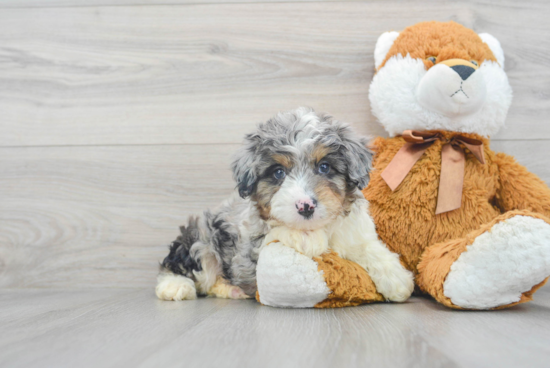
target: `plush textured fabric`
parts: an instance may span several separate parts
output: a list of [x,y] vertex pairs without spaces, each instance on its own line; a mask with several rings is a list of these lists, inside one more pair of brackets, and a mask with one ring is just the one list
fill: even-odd
[[[258,291],[255,299],[262,304],[277,307],[292,307],[297,308],[304,307],[327,308],[343,307],[384,301],[384,297],[376,291],[376,286],[366,271],[359,264],[340,258],[334,250],[312,259],[278,243],[272,243],[261,252],[258,267]],[[284,275],[273,274],[282,271]]]
[[332,291],[325,300],[315,305],[315,308],[327,308],[353,306],[368,303],[384,301],[384,297],[376,291],[376,287],[366,271],[356,263],[341,258],[333,251],[313,259],[318,263],[318,270],[322,273],[328,288]]
[[517,163],[514,158],[503,153],[499,153],[495,155],[494,162],[499,168],[500,185],[496,197],[496,202],[502,212],[514,209],[525,209],[542,214],[550,218],[550,191],[544,181],[534,174],[530,172],[523,166]]
[[[378,138],[374,141],[372,147],[375,153],[374,169],[371,175],[371,181],[363,193],[370,203],[370,212],[374,219],[380,237],[392,251],[399,253],[407,268],[416,273],[416,267],[424,250],[427,246],[451,239],[460,238],[495,218],[501,212],[491,203],[497,192],[499,170],[494,161],[494,153],[489,149],[489,140],[478,135],[461,133],[462,135],[483,141],[486,164],[482,164],[466,149],[466,158],[462,202],[461,208],[451,212],[435,215],[441,163],[441,150],[446,140],[436,140],[414,166],[397,189],[393,193],[381,176],[382,172],[405,142],[402,136],[388,139]],[[457,134],[441,131],[442,136],[448,139]]]
[[[370,203],[370,212],[376,224],[379,235],[391,250],[400,254],[405,265],[416,274],[416,281],[421,291],[430,294],[440,302],[450,307],[457,308],[443,293],[443,284],[451,266],[474,240],[478,236],[487,231],[496,223],[520,214],[548,220],[545,216],[550,216],[550,191],[543,181],[515,162],[513,158],[502,153],[496,154],[490,150],[489,139],[473,134],[469,136],[483,141],[486,164],[481,164],[467,149],[461,209],[435,216],[441,160],[441,150],[444,140],[435,142],[415,165],[398,188],[393,193],[381,177],[381,173],[405,142],[401,137],[375,140],[372,147],[375,153],[374,169],[369,186],[362,191]],[[508,306],[531,300],[532,293],[541,285],[536,285],[530,290],[525,292],[521,300]],[[456,133],[441,131],[442,135],[449,139]],[[520,213],[513,210],[527,210]]]
[[382,68],[387,60],[400,53],[404,58],[408,53],[412,59],[423,59],[427,69],[433,66],[433,63],[425,59],[431,56],[436,56],[444,60],[453,59],[475,60],[480,63],[486,60],[497,61],[497,59],[491,50],[488,44],[483,43],[479,35],[474,31],[454,22],[439,22],[433,21],[429,22],[422,22],[406,28],[400,33],[386,55],[384,60],[378,68]]
[[511,211],[501,216],[506,218],[497,222],[475,239],[452,265],[443,285],[444,294],[454,304],[464,308],[473,309],[492,309],[496,307],[513,304],[521,300],[523,293],[532,291],[533,286],[538,285],[550,276],[550,224],[544,218],[528,212],[515,215]]
[[[502,223],[517,216],[527,216],[534,219],[539,219],[550,225],[550,221],[542,215],[533,213],[526,210],[522,211],[516,210],[505,213],[499,216],[492,221],[471,232],[462,238],[454,239],[436,244],[428,248],[424,253],[421,261],[418,265],[418,271],[417,284],[424,290],[433,296],[436,300],[449,307],[459,309],[466,309],[454,305],[451,301],[445,294],[443,287],[446,278],[450,271],[452,266],[467,249],[470,246],[483,234],[490,233],[496,224]],[[532,300],[532,294],[540,287],[546,283],[547,279],[543,276],[538,279],[542,281],[523,293],[518,300],[502,307],[509,307],[514,305]],[[502,270],[502,272],[507,272],[501,256],[499,262],[494,262],[496,268],[494,271]],[[533,267],[529,264],[522,265],[527,268]],[[535,258],[541,255],[534,253]],[[524,244],[528,247],[534,244]],[[519,256],[513,262],[519,261]]]
[[263,248],[260,254],[256,270],[258,288],[257,299],[261,304],[278,307],[309,308],[326,299],[330,291],[315,261],[289,247],[284,246],[278,242],[273,242]]
[[[504,69],[504,54],[499,42],[496,38],[486,33],[478,35],[473,31],[453,22],[425,22],[411,26],[400,32],[386,32],[379,37],[374,52],[377,71],[369,87],[369,96],[372,112],[391,137],[396,136],[409,129],[418,130],[431,130],[436,129],[472,133],[488,136],[494,135],[505,123],[506,116],[512,100],[512,90]],[[456,63],[477,68],[475,72],[463,80],[452,68]]]
[[[550,271],[550,190],[543,181],[519,164],[511,156],[491,151],[489,137],[503,126],[513,95],[504,69],[504,53],[497,39],[488,34],[479,34],[454,22],[422,22],[398,32],[386,32],[379,38],[374,54],[377,71],[368,92],[373,113],[392,138],[377,138],[372,145],[375,156],[369,184],[362,192],[370,203],[369,210],[380,238],[390,250],[399,254],[403,264],[415,274],[418,290],[431,295],[442,304],[455,309],[501,309],[531,300],[533,293],[547,281]],[[465,146],[465,164],[461,208],[435,215],[441,169],[442,146],[457,134],[481,140],[484,145],[485,164],[480,163]],[[317,261],[330,293],[317,307],[354,305],[379,299],[367,274],[333,255]],[[443,138],[434,142],[416,163],[395,191],[391,191],[381,174],[405,142],[399,134],[408,129],[439,132]],[[476,72],[465,78],[444,62],[461,59],[459,64],[476,66]]]
[[[479,34],[455,22],[422,22],[406,28],[397,35],[393,31],[382,35],[377,42],[375,53],[377,72],[370,87],[369,94],[373,113],[392,138],[379,138],[372,144],[375,155],[371,181],[363,193],[370,202],[370,211],[380,237],[392,251],[399,253],[405,265],[415,273],[418,288],[448,307],[467,309],[487,309],[504,308],[529,300],[550,274],[550,190],[543,181],[515,162],[512,157],[491,151],[488,137],[498,131],[504,124],[513,94],[503,69],[505,57],[499,41],[488,33]],[[442,145],[458,133],[483,141],[486,164],[481,164],[467,149],[460,209],[435,215],[439,189]],[[408,129],[423,131],[438,131],[445,139],[434,142],[416,163],[401,184],[392,192],[380,175],[405,143],[399,134]],[[461,75],[455,65],[465,65],[470,75]]]

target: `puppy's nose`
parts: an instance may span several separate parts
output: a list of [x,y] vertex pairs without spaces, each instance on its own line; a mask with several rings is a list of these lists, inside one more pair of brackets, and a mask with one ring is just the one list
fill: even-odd
[[469,66],[463,65],[456,65],[451,67],[461,78],[462,80],[466,80],[475,70],[475,69]]
[[311,200],[298,200],[296,203],[296,207],[298,211],[299,214],[307,219],[308,219],[313,216],[317,202],[313,199],[309,199]]

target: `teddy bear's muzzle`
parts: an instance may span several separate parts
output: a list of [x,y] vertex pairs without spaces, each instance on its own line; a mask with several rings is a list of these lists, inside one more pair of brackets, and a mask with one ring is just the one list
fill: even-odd
[[468,61],[460,59],[452,59],[441,62],[429,69],[421,80],[417,88],[416,94],[419,104],[426,109],[439,113],[447,117],[452,118],[469,115],[475,113],[481,109],[486,97],[486,85],[482,73],[478,73],[476,65]]

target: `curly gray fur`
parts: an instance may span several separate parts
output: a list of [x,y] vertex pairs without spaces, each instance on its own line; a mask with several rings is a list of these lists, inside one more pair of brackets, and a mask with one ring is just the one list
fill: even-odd
[[[181,227],[181,235],[170,245],[170,252],[161,265],[162,271],[182,275],[197,281],[196,275],[201,272],[214,272],[228,280],[233,285],[241,287],[249,296],[256,292],[255,270],[260,246],[271,225],[269,211],[271,199],[282,185],[271,176],[270,168],[278,164],[273,159],[281,156],[293,164],[288,175],[301,175],[302,181],[310,186],[325,185],[343,197],[368,185],[372,155],[366,146],[367,140],[356,136],[348,125],[337,121],[327,114],[317,113],[308,108],[299,108],[292,111],[278,114],[264,123],[259,124],[255,132],[245,136],[244,143],[237,153],[232,164],[233,176],[237,184],[237,194],[227,200],[215,211],[206,211],[200,219],[191,218],[188,225]],[[311,156],[320,147],[330,155],[334,173],[322,179],[312,168]],[[206,270],[202,260],[207,255],[214,256],[219,266],[218,270]]]

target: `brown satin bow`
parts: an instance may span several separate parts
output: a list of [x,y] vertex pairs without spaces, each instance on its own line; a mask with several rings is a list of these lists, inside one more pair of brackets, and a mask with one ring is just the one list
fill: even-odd
[[[471,151],[474,156],[478,159],[480,163],[485,164],[483,145],[482,141],[460,135],[456,135],[444,144],[442,148],[441,159],[441,170],[437,203],[436,214],[444,213],[450,211],[460,208],[461,204],[465,162],[465,154],[460,144],[462,144]],[[381,175],[393,192],[404,179],[415,164],[433,142],[439,139],[444,139],[441,134],[437,133],[408,130],[402,133],[404,139],[407,143],[400,149]]]

